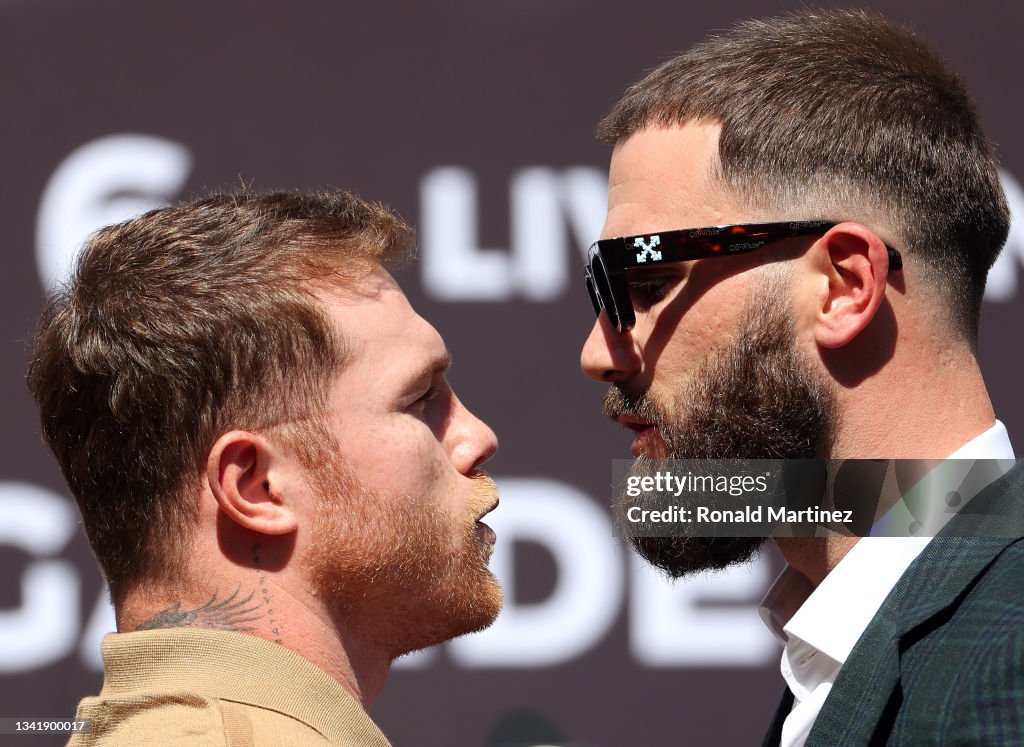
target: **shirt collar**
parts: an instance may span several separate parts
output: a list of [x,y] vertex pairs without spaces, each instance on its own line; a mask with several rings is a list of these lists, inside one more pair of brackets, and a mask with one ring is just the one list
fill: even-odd
[[[930,536],[914,537],[866,537],[859,540],[816,589],[800,572],[787,566],[760,603],[759,614],[771,633],[785,645],[802,641],[842,664],[898,580],[930,541]],[[1014,454],[1004,425],[998,419],[994,425],[950,455],[947,459],[1013,459]]]
[[1015,459],[1014,451],[1004,424],[997,419],[991,427],[967,443],[946,458],[950,459]]
[[933,537],[979,492],[1014,467],[1014,453],[1004,425],[998,419],[993,426],[957,450],[924,476],[897,501],[872,527],[870,535],[874,537],[905,537],[909,535]]
[[364,745],[388,745],[387,740],[355,699],[330,675],[303,657],[279,645],[246,633],[190,628],[175,628],[106,635],[103,640],[104,682],[101,697],[152,689],[178,689],[201,692],[211,697],[253,705],[286,714],[310,726],[333,743],[347,743],[355,737]]
[[859,638],[901,576],[929,542],[930,537],[866,537],[858,541],[804,602],[783,627],[786,638],[796,638],[806,642],[840,664],[844,663]]

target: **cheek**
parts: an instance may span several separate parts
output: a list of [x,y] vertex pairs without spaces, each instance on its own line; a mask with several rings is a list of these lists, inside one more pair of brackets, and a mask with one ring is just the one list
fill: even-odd
[[407,416],[396,416],[387,426],[369,431],[364,434],[365,441],[360,448],[360,464],[352,466],[369,472],[371,480],[385,490],[412,495],[420,494],[430,489],[445,478],[448,461],[442,446],[425,424]]
[[339,417],[334,431],[345,465],[359,476],[360,481],[385,489],[398,484],[414,483],[418,480],[431,479],[439,469],[441,449],[429,427],[409,415],[395,414],[378,419],[349,419],[343,422]]
[[[655,390],[674,390],[718,350],[728,346],[735,339],[742,316],[747,292],[746,284],[730,282],[737,279],[733,277],[714,286],[693,302],[686,312],[676,321],[661,315],[655,317],[649,334],[645,357],[652,367],[652,378]],[[663,327],[667,323],[671,328]]]

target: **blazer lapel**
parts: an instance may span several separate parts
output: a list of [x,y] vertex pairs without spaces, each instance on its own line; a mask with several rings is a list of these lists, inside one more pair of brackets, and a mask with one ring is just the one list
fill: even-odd
[[895,716],[897,688],[900,676],[900,639],[962,599],[988,565],[1010,544],[1024,535],[1020,502],[1024,492],[1024,467],[1018,465],[971,500],[928,545],[899,581],[861,637],[843,666],[807,739],[806,745],[868,744],[879,726]]

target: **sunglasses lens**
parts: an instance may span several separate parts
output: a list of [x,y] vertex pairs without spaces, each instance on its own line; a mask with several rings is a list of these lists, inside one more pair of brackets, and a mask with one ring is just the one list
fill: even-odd
[[617,310],[603,262],[599,256],[593,258],[591,265],[591,273],[593,281],[593,285],[600,307],[607,311],[612,326],[618,329],[619,325],[619,315]]
[[592,278],[588,269],[586,277],[586,284],[588,293],[596,314],[599,315],[601,310],[600,300],[598,299]]

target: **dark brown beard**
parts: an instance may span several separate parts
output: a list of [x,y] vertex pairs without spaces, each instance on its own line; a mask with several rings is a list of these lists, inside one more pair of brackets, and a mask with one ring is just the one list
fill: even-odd
[[[831,383],[817,372],[795,346],[795,325],[778,300],[788,296],[788,289],[779,282],[770,282],[762,288],[761,296],[747,305],[736,341],[711,354],[664,408],[645,392],[633,396],[614,385],[605,397],[604,410],[612,419],[624,414],[655,424],[666,446],[666,459],[806,459],[827,456],[836,421],[837,406]],[[717,570],[751,559],[765,542],[765,538],[736,537],[630,537],[631,542],[639,554],[656,567],[675,578],[707,570]],[[619,525],[626,528],[625,510],[634,505],[646,508],[634,498],[628,503],[620,498],[614,508]],[[641,456],[633,471],[643,474],[649,462]]]

